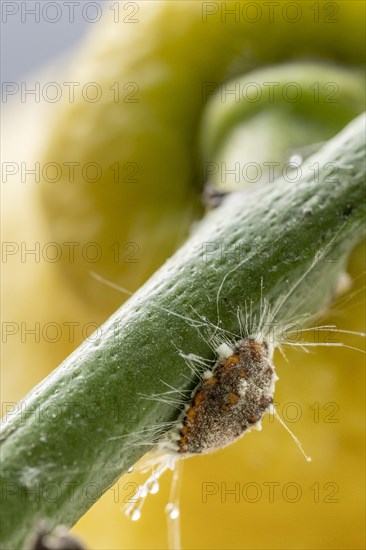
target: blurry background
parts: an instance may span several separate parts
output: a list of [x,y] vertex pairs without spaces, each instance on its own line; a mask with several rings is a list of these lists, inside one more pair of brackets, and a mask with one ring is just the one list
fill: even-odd
[[[67,53],[71,53],[73,49],[96,23],[91,22],[99,17],[98,10],[90,6],[89,20],[83,16],[80,3],[72,8],[73,1],[68,5],[62,2],[43,2],[49,6],[42,14],[41,2],[39,10],[36,6],[36,2],[30,0],[22,1],[2,1],[1,48],[1,82],[18,81],[49,62],[56,63],[58,58],[62,57]],[[106,3],[102,0],[97,0],[92,3],[104,10]]]

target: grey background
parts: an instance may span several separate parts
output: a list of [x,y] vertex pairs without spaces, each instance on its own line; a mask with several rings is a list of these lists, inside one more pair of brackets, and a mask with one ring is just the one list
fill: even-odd
[[[42,0],[38,1],[30,0],[17,0],[13,1],[0,0],[1,8],[1,63],[0,70],[2,82],[22,81],[30,73],[71,50],[98,22],[94,23],[87,21],[98,14],[97,9],[93,7],[93,3],[99,5],[102,10],[108,6],[109,1],[97,0],[92,1],[86,0]],[[28,10],[39,10],[41,21],[37,22],[35,16],[28,13]],[[74,21],[71,21],[70,13],[71,9],[66,4],[74,4]],[[19,10],[13,15],[7,15],[7,10]],[[60,20],[54,22],[47,21],[58,18],[61,14]],[[83,8],[87,15],[83,18]]]

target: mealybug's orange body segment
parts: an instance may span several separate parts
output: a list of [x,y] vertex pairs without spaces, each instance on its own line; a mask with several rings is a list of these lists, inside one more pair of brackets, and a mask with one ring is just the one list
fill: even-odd
[[238,356],[234,354],[226,359],[225,363],[224,368],[228,368],[233,365],[238,363],[240,359],[239,358]]

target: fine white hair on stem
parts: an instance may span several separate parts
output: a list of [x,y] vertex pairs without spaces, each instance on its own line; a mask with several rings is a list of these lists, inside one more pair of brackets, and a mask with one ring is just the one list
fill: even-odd
[[307,462],[311,462],[311,458],[310,456],[306,454],[300,441],[299,440],[290,429],[283,420],[277,412],[275,407],[272,403],[272,405],[270,405],[270,414],[272,414],[280,423],[291,436],[295,442],[301,452],[305,458]]
[[174,465],[169,500],[165,510],[167,516],[168,538],[168,545],[171,550],[181,550],[181,536],[180,513],[180,490],[182,481],[183,461],[179,459]]
[[89,273],[93,278],[111,288],[125,294],[129,296],[133,296],[133,292],[132,292],[117,284],[110,281],[99,274],[91,270],[90,269]]

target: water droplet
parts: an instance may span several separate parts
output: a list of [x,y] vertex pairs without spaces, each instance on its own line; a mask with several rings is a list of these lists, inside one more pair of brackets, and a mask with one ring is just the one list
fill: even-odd
[[311,462],[312,461],[311,457],[307,456],[306,459],[307,462]]
[[134,471],[134,467],[132,466],[127,469],[127,473],[132,473]]
[[180,516],[180,512],[178,506],[176,506],[171,503],[169,503],[166,507],[166,513],[169,517],[171,519],[176,519]]
[[155,481],[151,482],[148,487],[148,492],[151,494],[156,494],[159,490],[159,483],[156,479]]
[[301,155],[299,154],[294,154],[290,157],[289,162],[289,164],[293,164],[299,166],[303,163],[303,159]]
[[302,210],[303,214],[308,215],[308,214],[312,214],[312,208],[307,206],[303,207]]
[[131,510],[129,515],[132,521],[138,521],[140,519],[141,515],[141,514],[140,510],[136,508],[136,509]]

